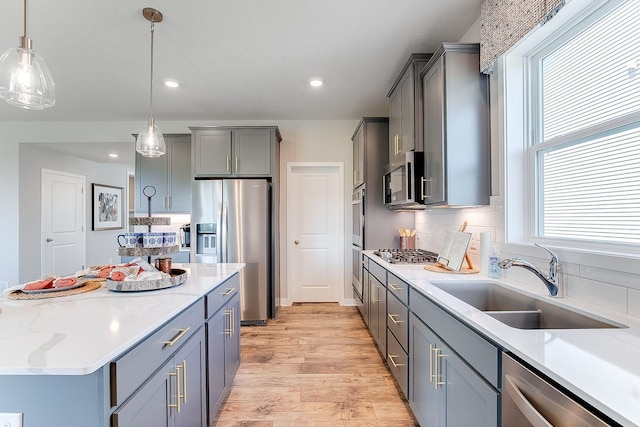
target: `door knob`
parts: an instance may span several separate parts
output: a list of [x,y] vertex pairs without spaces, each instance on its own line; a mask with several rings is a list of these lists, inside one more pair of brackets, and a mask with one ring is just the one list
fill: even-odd
[[52,238],[48,238],[47,237],[46,242],[51,242],[54,240]]
[[300,241],[296,240],[293,242],[297,245],[300,243],[298,242]]

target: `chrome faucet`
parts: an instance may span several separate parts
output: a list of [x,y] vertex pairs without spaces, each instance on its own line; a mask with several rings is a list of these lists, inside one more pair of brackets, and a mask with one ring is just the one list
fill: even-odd
[[499,264],[499,267],[503,269],[507,269],[513,266],[520,267],[530,271],[543,281],[549,292],[550,296],[555,297],[562,297],[562,273],[560,264],[557,255],[547,247],[540,245],[536,243],[535,245],[546,250],[551,256],[549,267],[549,273],[548,277],[535,266],[528,262],[521,259],[514,258],[502,260]]

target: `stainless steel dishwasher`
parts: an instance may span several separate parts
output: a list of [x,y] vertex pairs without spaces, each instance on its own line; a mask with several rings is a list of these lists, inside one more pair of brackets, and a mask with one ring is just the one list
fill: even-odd
[[602,420],[568,395],[561,391],[534,372],[504,352],[502,359],[503,372],[502,421],[502,427],[561,427],[610,426],[618,424],[610,424]]

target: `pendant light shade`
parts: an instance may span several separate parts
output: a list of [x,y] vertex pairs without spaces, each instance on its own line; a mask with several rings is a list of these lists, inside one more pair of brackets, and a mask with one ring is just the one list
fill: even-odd
[[145,8],[142,15],[151,22],[151,51],[150,84],[149,118],[147,126],[139,133],[136,139],[136,151],[146,157],[159,157],[166,153],[166,146],[163,135],[155,124],[153,117],[153,54],[154,26],[156,22],[162,22],[163,16],[158,10],[151,8]]
[[55,105],[55,88],[53,79],[49,70],[43,59],[32,50],[32,41],[28,37],[28,7],[27,0],[24,0],[24,34],[20,39],[20,46],[7,49],[0,58],[0,97],[12,105],[27,109],[41,110]]

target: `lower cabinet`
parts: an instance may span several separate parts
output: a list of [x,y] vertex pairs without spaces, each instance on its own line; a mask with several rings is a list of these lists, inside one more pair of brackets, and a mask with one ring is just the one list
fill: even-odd
[[230,287],[223,288],[218,293],[228,299],[223,301],[221,305],[212,307],[212,311],[216,310],[208,319],[206,324],[208,341],[207,352],[209,362],[207,375],[208,389],[208,397],[207,401],[208,411],[208,425],[212,425],[219,409],[231,386],[240,363],[240,302],[238,288],[235,282],[229,282]]
[[370,274],[369,277],[369,328],[382,354],[386,357],[386,318],[387,314],[386,307],[386,287],[374,275]]
[[410,395],[410,405],[422,426],[498,426],[498,413],[500,394],[488,384],[461,359],[455,352],[418,318],[411,314],[411,357],[409,371],[411,388]]
[[178,351],[170,360],[166,363],[126,402],[114,412],[112,419],[114,427],[134,427],[145,426],[170,427],[205,426],[205,386],[204,382],[205,364],[205,338],[204,327],[201,327]]

